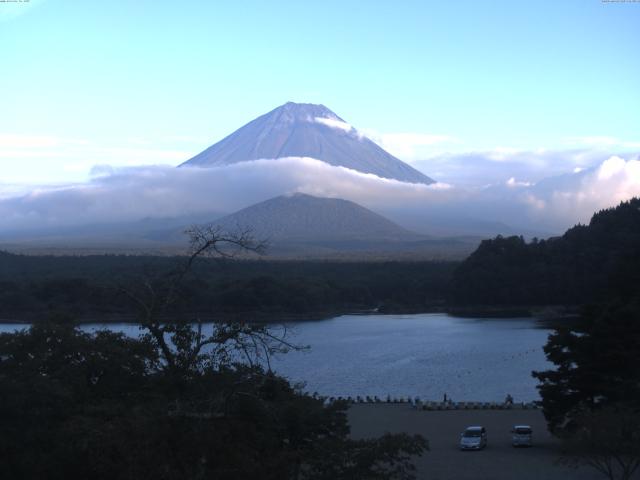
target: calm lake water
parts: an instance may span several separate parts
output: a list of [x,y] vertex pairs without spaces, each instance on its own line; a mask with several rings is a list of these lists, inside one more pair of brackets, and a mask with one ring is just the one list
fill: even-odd
[[[332,396],[408,396],[440,401],[445,393],[455,401],[502,401],[507,394],[511,394],[517,402],[540,399],[530,371],[550,368],[542,350],[550,331],[540,327],[534,319],[526,318],[500,319],[476,319],[452,317],[445,314],[414,314],[410,315],[347,315],[321,321],[287,323],[288,339],[297,344],[310,346],[309,350],[278,356],[272,362],[273,369],[295,382],[305,382],[307,391]],[[135,335],[139,332],[137,326],[128,324],[86,325],[85,329],[108,328]],[[0,325],[0,331],[10,331],[24,326]]]

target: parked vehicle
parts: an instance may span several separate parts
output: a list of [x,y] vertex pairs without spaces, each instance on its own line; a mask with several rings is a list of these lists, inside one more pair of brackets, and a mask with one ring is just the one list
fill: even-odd
[[479,450],[485,448],[487,445],[487,433],[485,428],[481,426],[470,426],[465,429],[465,431],[461,434],[460,443],[459,445],[461,450]]
[[526,447],[532,447],[532,428],[528,425],[516,425],[511,429],[512,437],[512,445],[515,447],[521,446]]

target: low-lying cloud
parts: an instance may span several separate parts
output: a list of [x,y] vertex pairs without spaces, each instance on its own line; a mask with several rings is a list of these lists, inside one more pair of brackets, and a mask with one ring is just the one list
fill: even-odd
[[640,160],[636,159],[626,160],[618,156],[612,156],[594,168],[540,182],[528,191],[528,201],[532,206],[532,217],[534,221],[540,221],[540,217],[547,215],[552,212],[557,219],[565,223],[588,222],[591,214],[595,211],[612,206],[636,196],[640,196]]
[[565,174],[571,172],[587,169],[599,164],[612,156],[612,151],[605,151],[585,149],[559,150],[550,150],[540,149],[532,151],[518,150],[504,147],[487,151],[452,154],[444,154],[413,162],[414,167],[426,172],[434,178],[463,187],[474,187],[498,184],[506,182],[511,178],[521,182],[536,183],[546,178]]
[[0,198],[0,231],[21,228],[49,227],[111,222],[132,221],[147,217],[161,218],[212,212],[231,212],[269,198],[296,191],[322,196],[354,198],[365,203],[379,203],[381,193],[388,197],[390,205],[407,197],[421,197],[447,188],[443,185],[413,185],[358,172],[342,167],[334,167],[316,159],[293,157],[274,160],[258,160],[214,168],[151,166],[152,167],[115,168],[104,165],[92,169],[93,178],[88,182],[56,187],[37,188],[26,194]]
[[147,217],[164,218],[207,213],[216,214],[230,213],[250,205],[285,193],[300,192],[314,195],[349,199],[393,218],[415,229],[424,223],[427,232],[430,218],[472,219],[505,223],[521,229],[554,232],[560,232],[575,223],[588,221],[593,212],[640,194],[640,163],[637,159],[612,156],[589,168],[543,180],[535,183],[513,174],[499,182],[483,187],[467,187],[442,182],[430,185],[404,183],[329,165],[321,161],[309,158],[292,157],[275,160],[258,160],[217,168],[147,166],[131,168],[95,167],[91,181],[71,185],[35,189],[26,194],[12,195],[8,187],[2,187],[4,194],[0,196],[0,233],[14,230],[133,221]]

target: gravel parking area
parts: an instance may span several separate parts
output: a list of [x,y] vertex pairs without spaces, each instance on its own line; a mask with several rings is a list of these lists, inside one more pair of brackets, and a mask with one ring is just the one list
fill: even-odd
[[[556,463],[559,453],[559,443],[548,433],[542,412],[538,410],[455,410],[433,411],[417,410],[408,405],[382,404],[354,404],[350,409],[348,415],[354,439],[378,436],[386,432],[397,433],[402,432],[423,434],[429,441],[431,450],[416,460],[419,479],[438,480],[552,480],[556,479],[571,480],[595,480],[604,478],[591,468],[571,469]],[[468,425],[483,425],[488,431],[488,447],[481,451],[459,451],[458,444],[460,434]],[[530,448],[515,448],[511,446],[510,430],[515,423],[532,425],[534,446]]]

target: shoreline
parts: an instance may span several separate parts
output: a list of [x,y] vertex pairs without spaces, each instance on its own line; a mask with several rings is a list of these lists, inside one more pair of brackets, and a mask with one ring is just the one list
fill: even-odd
[[[315,322],[346,315],[395,315],[446,314],[453,317],[485,319],[518,318],[534,318],[547,328],[553,328],[576,320],[579,316],[579,307],[572,305],[498,306],[468,306],[462,307],[436,305],[432,306],[397,308],[387,308],[383,306],[376,308],[330,309],[319,311],[298,313],[286,312],[261,312],[257,311],[237,312],[221,312],[205,317],[195,312],[185,313],[176,313],[175,316],[167,315],[159,316],[160,321],[178,317],[187,318],[200,318],[205,323],[212,323],[236,321],[259,324],[301,322]],[[92,324],[139,323],[135,314],[123,313],[98,313],[81,315],[74,322],[80,325]],[[27,325],[46,321],[49,314],[42,316],[32,313],[0,318],[0,324],[22,324]]]

